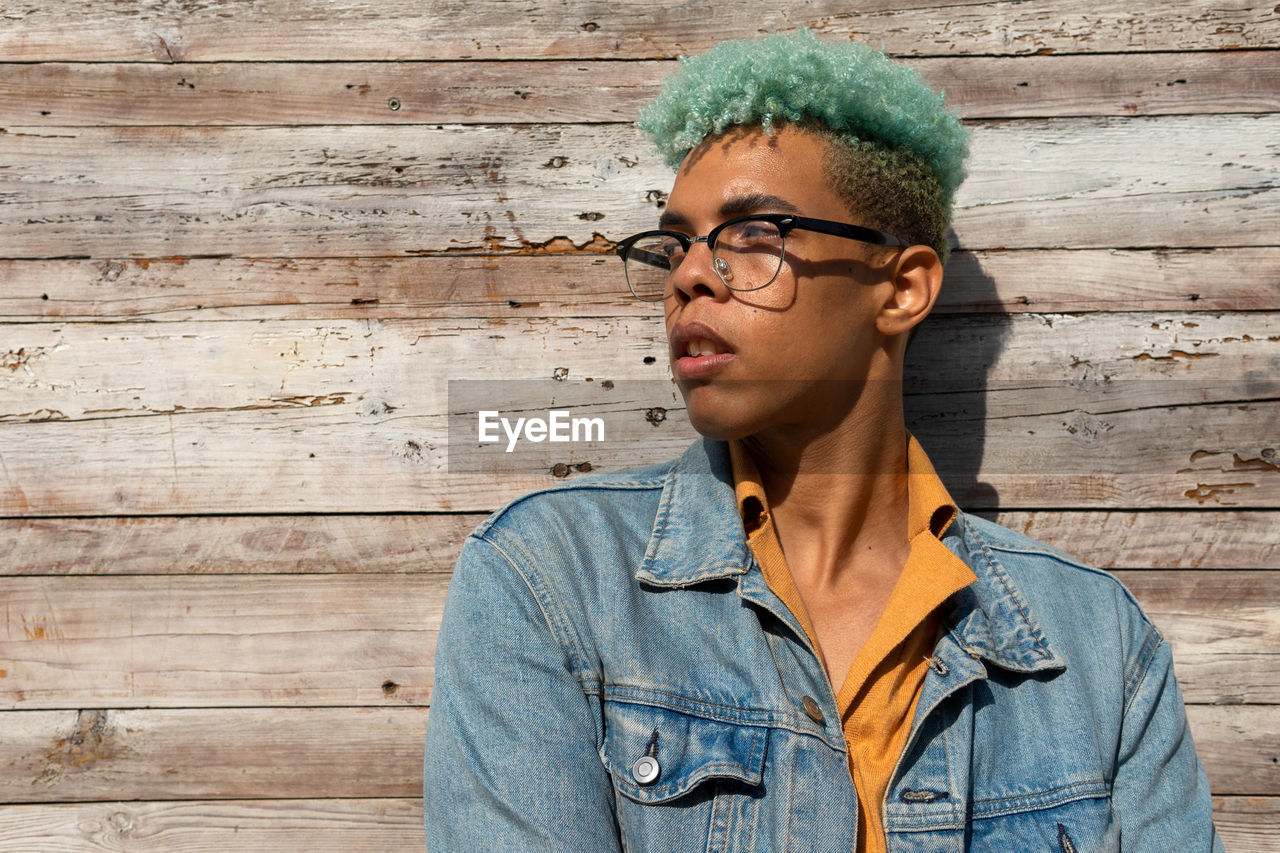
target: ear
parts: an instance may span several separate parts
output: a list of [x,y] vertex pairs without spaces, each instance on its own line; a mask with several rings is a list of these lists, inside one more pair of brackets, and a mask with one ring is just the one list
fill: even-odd
[[896,336],[907,332],[921,322],[931,311],[939,294],[943,278],[943,264],[933,249],[923,245],[914,245],[899,251],[889,270],[894,290],[876,317],[877,329],[886,336]]

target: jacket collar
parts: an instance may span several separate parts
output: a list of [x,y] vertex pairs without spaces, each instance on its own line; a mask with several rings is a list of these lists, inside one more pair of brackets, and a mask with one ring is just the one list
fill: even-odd
[[[745,575],[754,565],[737,506],[728,444],[700,437],[671,467],[665,482],[651,537],[636,579],[648,584],[666,587],[684,587],[716,579]],[[982,659],[1010,671],[1029,672],[1065,668],[1065,662],[1052,646],[1015,582],[1000,564],[962,512],[942,537],[943,543],[973,569],[978,581],[952,596],[952,609],[947,622],[948,633],[969,658]]]
[[673,464],[666,480],[646,555],[637,573],[637,579],[656,586],[679,587],[714,579],[745,574],[753,564],[736,503],[727,443],[700,438]]
[[949,634],[971,658],[985,660],[1007,670],[1029,672],[1065,669],[1065,661],[1052,646],[1038,619],[1015,581],[998,561],[993,550],[964,513],[960,513],[943,538],[944,544],[971,567],[978,581],[954,595],[947,625]]

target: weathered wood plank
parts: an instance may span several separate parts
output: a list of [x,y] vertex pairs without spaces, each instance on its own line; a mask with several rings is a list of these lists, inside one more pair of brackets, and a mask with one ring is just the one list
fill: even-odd
[[[454,256],[331,259],[317,258],[265,259],[198,258],[0,261],[0,319],[23,322],[45,319],[86,320],[313,319],[624,316],[644,310],[627,293],[618,259],[612,255]],[[936,313],[1008,312],[1280,310],[1280,248],[1260,247],[1197,251],[1037,250],[952,253]]]
[[[307,125],[461,123],[633,122],[638,106],[655,97],[660,81],[675,69],[675,61],[603,61],[588,62],[272,63],[143,64],[59,63],[0,65],[0,126]],[[946,89],[949,105],[968,119],[1117,115],[1272,112],[1280,110],[1280,54],[1275,51],[1232,51],[1212,53],[1173,53],[1094,56],[962,57],[916,59],[909,61],[934,88]]]
[[[261,705],[427,704],[433,675],[432,656],[448,578],[440,574],[380,575],[12,577],[5,579],[5,626],[0,638],[0,707],[12,709]],[[1274,673],[1274,651],[1280,643],[1280,572],[1127,572],[1120,575],[1173,644],[1179,673],[1188,702],[1280,702],[1280,677]]]
[[[393,255],[455,251],[567,252],[577,249],[606,250],[611,240],[650,226],[672,177],[633,128],[617,126],[529,126],[177,128],[10,128],[0,138],[0,157],[7,165],[0,183],[0,257],[316,256]],[[1271,145],[1280,132],[1280,115],[1224,115],[1000,122],[975,128],[971,176],[958,193],[955,230],[959,243],[969,249],[1266,246],[1280,227],[1280,168]]]
[[17,708],[210,705],[319,705],[426,704],[433,674],[432,655],[448,577],[434,574],[415,575],[209,576],[5,578],[5,624],[0,639],[4,676],[0,681],[0,707]]
[[[584,377],[657,382],[630,393],[671,395],[662,315],[648,306],[630,317],[357,321],[263,321],[23,324],[7,326],[0,381],[0,422],[70,421],[219,412],[287,410],[371,405],[374,394],[391,407],[371,414],[442,418],[449,411],[448,380],[563,380],[556,384],[531,384],[517,399],[535,405],[547,389],[573,401],[572,390],[621,399],[625,389],[582,383]],[[1157,402],[1169,405],[1260,399],[1277,390],[1268,380],[1280,371],[1280,312],[1162,314],[1116,312],[1092,314],[965,315],[931,318],[905,366],[908,396],[985,390],[988,411],[1002,415],[1061,411],[1067,404],[1119,408]],[[447,374],[410,379],[423,361],[449,367]],[[1033,392],[1042,385],[1053,398],[1040,401]],[[165,364],[164,382],[156,382],[156,364]],[[1013,406],[1002,402],[1004,395],[1020,395]]]
[[[464,538],[484,518],[484,514],[412,515],[303,515],[0,519],[0,565],[6,575],[95,575],[369,573],[448,573],[456,560]],[[1208,511],[1188,512],[1089,511],[1079,512],[1002,512],[989,515],[996,521],[1066,551],[1099,568],[1235,569],[1280,569],[1280,511]]]
[[[145,64],[56,63],[29,65],[0,65],[0,126],[309,125],[465,123],[633,122],[639,105],[655,96],[661,79],[675,69],[675,62],[582,61],[578,62],[474,62],[292,63],[288,62]],[[1229,88],[1248,84],[1248,78],[1228,72],[1226,79],[1206,68],[1204,82]]]
[[[105,849],[131,852],[199,853],[234,850],[238,853],[358,853],[362,851],[420,851],[424,850],[421,798],[406,797],[371,799],[121,802],[0,807],[0,847],[11,853],[98,853]],[[1254,811],[1241,811],[1239,820],[1248,822]]]
[[1190,705],[1187,712],[1198,754],[1208,776],[1211,790],[1217,795],[1272,795],[1280,792],[1280,765],[1277,761],[1277,745],[1280,741],[1280,709],[1275,706],[1200,706]]
[[[480,514],[450,515],[282,515],[151,518],[0,519],[0,573],[8,575],[81,575],[309,574],[450,573],[465,538],[485,517]],[[1241,531],[1230,539],[1240,547],[1250,540],[1252,531],[1269,523],[1245,513],[1237,521]],[[1239,553],[1242,548],[1228,548],[1228,553]],[[1168,534],[1179,530],[1171,525]]]
[[[7,712],[6,737],[0,744],[0,794],[7,803],[64,802],[127,799],[153,800],[261,798],[265,800],[344,797],[419,797],[421,790],[421,754],[428,714],[426,708],[236,709],[58,711]],[[1273,796],[1280,793],[1280,772],[1272,762],[1280,729],[1276,706],[1188,706],[1188,714],[1199,753],[1216,795]]]
[[[312,411],[178,415],[67,422],[4,424],[6,481],[0,495],[0,514],[11,516],[112,515],[248,512],[479,512],[573,474],[573,465],[608,471],[677,456],[694,436],[677,409],[667,409],[661,432],[647,431],[648,400],[590,413],[618,426],[608,445],[576,450],[532,445],[507,459],[496,444],[485,455],[474,454],[460,472],[450,472],[445,427],[388,418]],[[961,505],[974,509],[1071,508],[1280,508],[1280,488],[1273,467],[1275,402],[1136,410],[1098,416],[1082,411],[1036,416],[1022,415],[980,424],[922,424],[915,430],[927,446],[950,448],[949,454],[934,452],[939,473]]]
[[1116,250],[955,252],[948,263],[945,284],[934,313],[981,311],[1163,311],[1194,310],[1203,304],[1205,310],[1273,310],[1280,302],[1280,251],[1242,248],[1205,251],[1156,250],[1151,252]]
[[945,91],[948,103],[968,119],[1108,115],[1142,115],[1243,112],[1274,112],[1280,105],[1280,58],[1271,50],[1262,52],[1174,53],[1091,56],[1087,55],[1030,56],[1014,58],[982,58],[952,57],[909,60],[931,86]]
[[[0,385],[0,455],[4,462],[0,515],[148,514],[250,512],[483,511],[554,478],[551,467],[558,461],[611,469],[677,456],[693,437],[668,374],[659,316],[602,320],[340,321],[326,324],[246,322],[10,326]],[[950,450],[934,460],[963,506],[999,506],[1009,509],[1052,506],[1274,507],[1280,503],[1275,448],[1278,313],[1166,316],[1141,314],[966,316],[935,319],[909,358],[908,407],[921,440]],[[586,410],[606,423],[606,441],[569,446],[527,443],[515,454],[475,443],[477,409],[514,410],[545,413],[551,407]],[[511,384],[471,385],[472,395],[451,400],[449,380],[520,380]],[[651,415],[656,406],[665,410],[660,428]]]
[[[316,853],[320,851],[418,851],[422,849],[422,810],[419,798],[381,799],[118,802],[0,807],[0,844],[13,853],[98,853],[103,849],[176,853],[233,849],[247,853]],[[1280,819],[1280,797],[1214,797],[1214,822],[1226,848],[1234,853],[1273,853]]]
[[735,7],[706,4],[679,5],[643,0],[602,4],[580,0],[524,4],[517,15],[500,0],[474,0],[464,6],[384,0],[373,14],[363,3],[277,0],[243,0],[231,15],[222,4],[188,4],[178,9],[161,0],[134,2],[124,9],[87,0],[52,5],[34,0],[17,0],[6,7],[6,26],[0,33],[0,56],[10,61],[140,61],[487,59],[613,57],[650,59],[703,51],[720,39],[755,37],[762,31],[791,30],[805,25],[834,40],[854,38],[898,54],[1012,54],[1234,49],[1280,44],[1280,24],[1269,3],[1233,0],[1212,5],[1175,1],[1151,11],[1120,0],[1070,0],[1046,6],[1003,0],[965,0],[934,5],[885,0],[860,5],[856,12],[837,0],[814,0],[796,8],[765,6],[743,16]]
[[1230,797],[1214,796],[1214,821],[1226,849],[1234,851],[1251,851],[1261,853],[1274,850],[1280,835],[1280,798],[1258,797]]
[[292,708],[158,709],[5,712],[5,737],[0,742],[0,801],[14,803],[133,799],[151,800],[260,798],[271,799],[350,797],[417,797],[421,795],[421,760],[428,715],[427,708]]
[[999,512],[993,520],[1069,552],[1093,566],[1109,569],[1125,568],[1222,569],[1242,568],[1269,569],[1280,568],[1280,512],[1219,512],[1204,514],[1192,512],[1040,512]]

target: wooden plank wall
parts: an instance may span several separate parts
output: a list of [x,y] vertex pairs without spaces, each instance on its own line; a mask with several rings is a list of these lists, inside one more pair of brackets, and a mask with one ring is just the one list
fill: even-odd
[[960,194],[945,301],[912,352],[916,425],[963,503],[1120,573],[1175,645],[1179,674],[1229,850],[1262,851],[1280,847],[1280,536],[1280,159],[1280,11],[1270,1],[791,2],[743,15],[727,4],[631,2],[436,3],[255,0],[112,3],[14,1],[0,15],[0,742],[0,848],[7,850],[420,850],[420,751],[430,703],[433,640],[453,559],[467,530],[505,499],[556,477],[544,466],[499,478],[447,467],[447,380],[465,378],[618,380],[615,409],[635,419],[663,404],[674,417],[637,435],[634,460],[675,454],[690,435],[674,404],[623,382],[667,378],[659,317],[626,299],[610,242],[652,223],[672,179],[628,123],[678,57],[724,38],[807,25],[829,39],[858,38],[904,58],[947,92],[974,132],[971,177]]

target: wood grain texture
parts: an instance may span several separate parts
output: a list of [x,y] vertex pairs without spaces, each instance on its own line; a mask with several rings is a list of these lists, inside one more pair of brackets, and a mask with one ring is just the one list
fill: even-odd
[[[343,797],[417,797],[421,794],[422,752],[428,715],[427,708],[291,709],[48,711],[12,712],[6,716],[6,737],[0,744],[0,793],[6,803],[116,800],[124,787],[139,799],[158,800],[221,798],[300,799]],[[1216,795],[1273,796],[1280,794],[1280,772],[1272,761],[1280,725],[1276,706],[1189,706],[1188,715],[1198,751]]]
[[448,577],[425,575],[208,576],[5,578],[5,620],[0,649],[5,676],[0,679],[0,708],[276,705],[387,705],[426,704],[433,676],[432,658]]
[[[410,515],[295,515],[0,519],[0,564],[8,575],[113,575],[450,573],[466,535],[485,518],[484,514]],[[983,513],[993,520],[1059,548],[1096,567],[1130,569],[1280,569],[1280,511],[1229,511],[1149,512],[1127,511],[1047,511]]]
[[[196,258],[0,261],[0,321],[145,319],[180,322],[208,319],[527,318],[635,315],[641,309],[626,290],[619,258],[610,253],[558,255],[252,259]],[[952,253],[935,314],[1126,311],[1195,312],[1203,311],[1280,310],[1280,247],[1199,250],[1031,250]]]
[[[0,515],[146,514],[252,512],[486,511],[532,488],[560,481],[552,467],[562,461],[606,471],[678,456],[694,436],[669,376],[659,316],[548,320],[261,322],[14,325],[0,376]],[[1275,456],[1280,313],[1151,315],[1108,313],[1092,315],[965,315],[933,320],[909,358],[907,386],[912,425],[927,447],[947,447],[933,460],[959,502],[966,507],[1041,508],[1050,497],[1061,507],[1273,508],[1280,505],[1280,478]],[[532,412],[575,408],[605,419],[607,441],[575,446],[527,444],[516,454],[479,452],[474,411],[486,408]],[[450,401],[450,380],[522,381],[481,387],[487,396]]]
[[1052,544],[1099,568],[1183,568],[1188,569],[1235,568],[1280,569],[1280,513],[1223,511],[1206,514],[1187,512],[1041,512],[999,512],[993,520],[1039,540]]
[[[259,411],[352,406],[377,396],[392,407],[383,413],[426,418],[448,413],[447,380],[551,380],[556,366],[568,366],[560,384],[532,387],[560,392],[624,390],[583,386],[583,378],[654,381],[670,397],[666,336],[661,315],[652,309],[612,318],[465,319],[308,322],[286,321],[47,323],[11,326],[0,363],[0,422],[75,421],[212,412]],[[969,315],[932,318],[920,334],[905,367],[905,393],[927,395],[978,387],[988,392],[989,408],[1003,415],[1054,411],[1076,402],[1178,405],[1264,397],[1280,366],[1280,311],[1153,316],[1145,313]],[[1011,406],[1001,402],[1001,393],[1025,392],[1032,381],[1059,384],[1048,401],[1028,394]],[[415,376],[424,361],[443,369],[430,376]],[[644,355],[661,356],[660,362],[645,364]],[[1160,395],[1146,400],[1149,383]]]
[[[464,123],[632,122],[639,106],[655,97],[661,80],[676,69],[673,61],[516,62],[474,63],[442,62],[352,63],[61,63],[0,65],[0,126],[306,125]],[[944,57],[909,60],[928,84],[946,91],[949,105],[967,119],[1079,116],[1273,112],[1280,108],[1280,51],[1233,51],[1195,54],[1170,53],[1111,56]]]
[[1047,6],[1003,0],[964,0],[933,5],[895,0],[876,0],[851,11],[848,3],[826,0],[762,7],[745,16],[732,7],[698,4],[674,6],[654,0],[626,0],[610,3],[539,0],[514,9],[499,0],[437,4],[384,0],[373,14],[363,2],[241,0],[231,12],[223,3],[187,3],[179,8],[160,0],[141,0],[124,9],[87,0],[50,6],[35,0],[18,0],[7,5],[5,27],[0,33],[0,56],[10,61],[132,61],[495,59],[540,58],[654,58],[701,52],[722,39],[756,37],[762,31],[791,30],[805,25],[834,40],[853,38],[901,55],[1063,53],[1233,49],[1270,46],[1280,42],[1280,22],[1270,3],[1242,0],[1206,4],[1181,0],[1160,6],[1158,15],[1123,0],[1068,0]]
[[[273,705],[396,705],[428,703],[434,669],[431,660],[447,587],[447,575],[330,575],[6,577],[5,624],[0,639],[0,660],[7,661],[0,679],[0,706],[13,709]],[[1280,702],[1280,680],[1270,667],[1280,636],[1280,572],[1125,572],[1120,575],[1173,645],[1183,691],[1191,702]]]
[[[96,853],[104,848],[122,851],[180,853],[233,849],[247,853],[345,853],[349,851],[423,851],[421,801],[415,798],[375,799],[117,802],[0,807],[0,844],[13,853]],[[1280,819],[1280,797],[1214,797],[1214,822],[1226,848],[1234,853],[1273,853],[1274,828]]]
[[1280,764],[1277,760],[1277,745],[1280,741],[1280,714],[1276,706],[1188,706],[1187,713],[1199,757],[1208,777],[1211,790],[1218,795],[1270,795],[1280,790]]
[[[6,575],[54,575],[345,574],[450,573],[464,539],[485,515],[409,515],[274,515],[191,517],[39,519],[0,519],[0,565]],[[1253,529],[1268,522],[1245,513],[1236,523],[1241,529],[1230,541],[1246,549]]]
[[[480,512],[575,474],[556,465],[589,465],[592,471],[608,471],[679,456],[694,436],[677,409],[666,409],[660,433],[645,415],[663,401],[649,398],[594,412],[612,423],[609,445],[571,451],[543,444],[506,459],[497,444],[460,472],[448,471],[446,426],[407,420],[324,411],[341,405],[282,404],[277,412],[198,413],[70,422],[53,421],[4,424],[6,447],[27,449],[23,455],[4,453],[8,479],[0,496],[0,512],[8,516],[113,515],[248,512]],[[1277,408],[1275,402],[1148,409],[1094,415],[1082,410],[1004,418],[983,433],[975,423],[922,425],[916,431],[927,446],[944,443],[983,455],[946,457],[937,469],[959,504],[975,509],[1031,509],[1051,503],[1060,508],[1274,508],[1280,505],[1280,487],[1271,464]]]
[[272,708],[88,710],[13,712],[5,714],[6,736],[0,744],[0,797],[4,803],[117,800],[123,790],[132,798],[161,800],[190,799],[377,797],[420,797],[422,781],[422,758],[428,714],[427,708]]
[[[10,165],[0,178],[0,258],[90,257],[103,258],[208,255],[287,257],[395,255],[486,250],[492,252],[607,251],[611,241],[651,226],[672,177],[633,128],[608,125],[202,128],[11,128],[0,136],[0,160]],[[1280,114],[1012,121],[978,125],[972,141],[971,175],[957,195],[954,229],[959,244],[970,249],[1267,246],[1280,228],[1280,171],[1271,142],[1280,134]]]
[[[12,853],[98,853],[102,850],[177,853],[232,850],[242,853],[349,853],[424,850],[421,800],[415,797],[391,798],[289,800],[116,802],[39,806],[33,805],[0,807],[0,847]],[[1243,812],[1240,817],[1247,820],[1252,812]]]
[[1280,825],[1280,798],[1254,797],[1225,797],[1219,796],[1214,798],[1214,816],[1215,826],[1222,838],[1225,849],[1236,851],[1256,851],[1262,853],[1273,849],[1276,837],[1276,827]]

